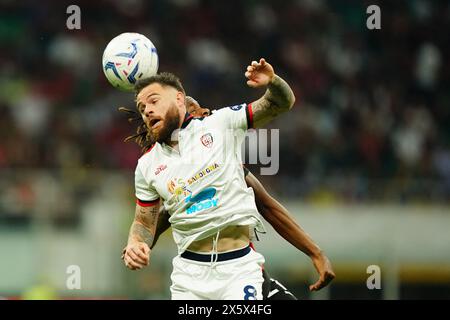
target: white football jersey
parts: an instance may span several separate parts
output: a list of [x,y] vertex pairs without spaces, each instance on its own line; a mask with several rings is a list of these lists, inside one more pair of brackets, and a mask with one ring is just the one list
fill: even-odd
[[232,225],[246,225],[260,232],[265,232],[260,215],[257,210],[252,189],[246,186],[241,156],[241,146],[247,130],[252,127],[252,113],[251,104],[242,104],[221,109],[206,118],[194,118],[187,114],[181,129],[176,131],[172,137],[178,138],[178,151],[164,143],[157,143],[139,159],[135,174],[135,184],[137,203],[143,206],[150,206],[162,200],[164,207],[169,213],[174,238],[180,255],[194,241],[203,239],[216,234],[220,230]]

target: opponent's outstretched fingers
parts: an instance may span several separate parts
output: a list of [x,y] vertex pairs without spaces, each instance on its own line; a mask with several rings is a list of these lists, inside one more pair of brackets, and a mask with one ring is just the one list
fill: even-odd
[[325,286],[324,283],[325,282],[321,279],[320,278],[317,282],[309,286],[309,290],[311,291],[315,291],[319,290],[323,287]]
[[329,284],[335,277],[334,273],[326,271],[325,273],[321,275],[318,281],[309,287],[310,291],[316,291],[321,289]]

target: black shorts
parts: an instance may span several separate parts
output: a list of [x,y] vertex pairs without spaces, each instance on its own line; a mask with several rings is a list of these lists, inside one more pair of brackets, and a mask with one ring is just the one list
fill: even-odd
[[270,277],[267,271],[263,270],[263,276],[264,280],[262,288],[263,300],[297,300],[297,298],[284,286],[278,281]]

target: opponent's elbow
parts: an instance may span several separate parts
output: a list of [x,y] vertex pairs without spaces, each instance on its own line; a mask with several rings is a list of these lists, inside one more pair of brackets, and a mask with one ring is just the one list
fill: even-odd
[[269,85],[267,93],[267,99],[275,106],[278,112],[283,112],[288,111],[294,106],[295,102],[295,96],[292,89],[287,82],[280,77],[279,76],[275,76]]
[[278,101],[276,109],[277,113],[280,114],[288,111],[291,110],[295,103],[296,99],[294,94],[291,90],[290,94],[287,94],[282,101]]
[[288,107],[288,110],[292,109],[292,108],[294,105],[296,101],[296,99],[294,93],[292,92],[288,99],[287,103]]
[[295,96],[293,95],[289,97],[288,97],[283,101],[276,104],[275,108],[273,108],[274,114],[274,116],[278,116],[278,115],[282,114],[291,110],[295,103]]

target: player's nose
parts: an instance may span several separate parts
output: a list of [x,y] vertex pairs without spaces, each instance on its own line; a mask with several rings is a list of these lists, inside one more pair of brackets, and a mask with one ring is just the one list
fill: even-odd
[[146,104],[144,111],[144,115],[147,117],[150,117],[154,112],[154,111],[151,105],[150,104]]

